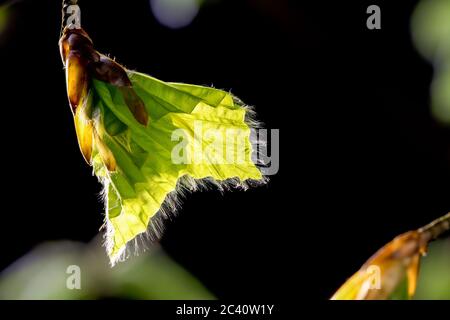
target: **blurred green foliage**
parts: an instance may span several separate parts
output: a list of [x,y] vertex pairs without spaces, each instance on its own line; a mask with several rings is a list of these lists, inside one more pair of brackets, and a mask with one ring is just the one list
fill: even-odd
[[[213,295],[196,279],[173,261],[158,247],[138,257],[131,258],[125,263],[119,263],[116,267],[111,268],[105,252],[98,240],[90,245],[71,242],[54,242],[41,245],[16,262],[0,274],[0,299],[21,300],[54,299],[58,300],[71,299],[179,299],[187,300],[196,299],[214,299]],[[71,274],[67,273],[68,267],[73,265],[78,266],[80,270],[81,289],[69,289],[66,283]]]
[[430,244],[427,256],[421,259],[421,266],[419,280],[417,290],[414,298],[417,300],[450,300],[450,239],[448,238],[443,240],[437,241]]
[[9,6],[7,5],[0,5],[0,35],[5,30],[9,20]]
[[432,111],[437,120],[445,124],[450,124],[450,1],[446,0],[423,0],[417,7],[412,18],[412,36],[417,48],[422,55],[434,64],[435,74],[431,89],[432,95]]
[[[436,119],[445,124],[450,125],[450,0],[422,0],[416,8],[411,21],[412,36],[415,44],[419,52],[434,65],[434,78],[431,87],[431,102],[432,112]],[[418,286],[415,299],[450,299],[450,240],[443,240],[430,244],[429,256],[422,259],[420,275]]]

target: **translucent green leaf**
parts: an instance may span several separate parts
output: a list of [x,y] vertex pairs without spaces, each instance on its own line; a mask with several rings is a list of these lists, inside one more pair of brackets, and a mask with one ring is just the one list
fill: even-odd
[[[231,183],[237,186],[245,186],[246,180],[263,181],[261,173],[252,160],[252,146],[250,140],[250,128],[245,120],[247,111],[245,107],[235,103],[232,95],[224,91],[200,86],[164,82],[142,74],[131,72],[130,77],[136,92],[143,101],[150,120],[147,127],[137,122],[124,100],[122,93],[117,87],[98,80],[93,80],[94,116],[93,120],[99,139],[93,153],[93,160],[96,175],[100,178],[105,186],[107,218],[107,247],[113,263],[125,256],[127,243],[146,232],[150,226],[154,236],[158,236],[161,218],[167,213],[162,210],[171,211],[178,206],[176,195],[180,190],[195,189],[199,182],[194,180],[205,179],[218,185]],[[181,163],[173,160],[173,152],[180,143],[180,138],[185,144],[183,151],[187,155]],[[111,171],[105,163],[105,147],[112,155],[117,168]],[[181,130],[182,136],[174,139],[173,134]]]

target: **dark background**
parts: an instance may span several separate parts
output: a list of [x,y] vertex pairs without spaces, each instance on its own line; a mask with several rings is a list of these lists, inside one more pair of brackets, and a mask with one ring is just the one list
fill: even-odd
[[[280,170],[267,187],[222,195],[218,192],[196,193],[187,198],[179,216],[168,224],[162,245],[172,257],[196,276],[219,298],[294,298],[327,299],[372,253],[399,233],[418,227],[449,211],[450,173],[449,161],[450,131],[437,124],[430,114],[429,96],[432,68],[414,49],[410,34],[410,17],[417,1],[349,1],[345,3],[334,1],[280,1],[246,0],[207,1],[192,24],[184,29],[172,30],[161,26],[153,17],[147,0],[106,1],[80,1],[83,26],[93,39],[98,51],[110,54],[126,66],[165,80],[207,85],[228,89],[248,103],[253,105],[268,128],[279,128],[281,135]],[[57,46],[61,20],[61,1],[29,0],[15,4],[15,19],[0,43],[0,83],[2,175],[1,243],[0,270],[43,241],[65,239],[87,242],[95,236],[103,222],[102,205],[98,200],[99,185],[79,152],[65,90],[64,73]],[[366,29],[366,7],[377,3],[382,9],[382,30]]]

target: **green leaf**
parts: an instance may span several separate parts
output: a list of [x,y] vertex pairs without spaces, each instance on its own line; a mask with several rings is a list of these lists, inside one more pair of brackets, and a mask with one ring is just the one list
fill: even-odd
[[[250,128],[245,121],[246,107],[234,103],[233,96],[225,91],[199,86],[164,82],[142,74],[131,72],[129,75],[137,94],[144,102],[150,120],[147,126],[140,124],[129,110],[118,87],[93,79],[94,103],[94,121],[96,130],[101,141],[114,157],[117,168],[114,172],[109,172],[106,166],[102,166],[103,155],[99,147],[94,148],[93,159],[96,176],[100,177],[105,186],[107,217],[107,248],[113,264],[124,257],[127,243],[144,233],[150,228],[157,232],[164,208],[170,211],[179,205],[174,195],[179,191],[180,180],[190,179],[192,188],[192,179],[205,179],[214,180],[219,185],[230,179],[240,186],[248,179],[262,181],[261,173],[252,160],[252,146],[250,140]],[[180,138],[185,145],[186,162],[174,162],[172,158],[173,151],[181,142],[177,139],[173,139],[173,133],[181,130],[184,134]]]

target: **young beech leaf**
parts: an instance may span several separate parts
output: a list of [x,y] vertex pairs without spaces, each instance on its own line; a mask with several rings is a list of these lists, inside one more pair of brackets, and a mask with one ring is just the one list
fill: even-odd
[[[252,147],[250,139],[251,122],[249,109],[227,92],[208,87],[164,82],[143,74],[130,71],[94,50],[92,42],[84,30],[65,28],[60,42],[61,54],[66,67],[69,100],[74,114],[78,140],[84,157],[94,168],[94,172],[104,186],[106,239],[106,245],[112,264],[126,257],[129,248],[134,249],[145,238],[155,239],[161,235],[161,220],[176,210],[179,205],[178,195],[210,185],[215,185],[222,189],[230,187],[244,188],[267,182],[252,159]],[[174,151],[181,146],[184,154],[183,161],[173,160]]]

